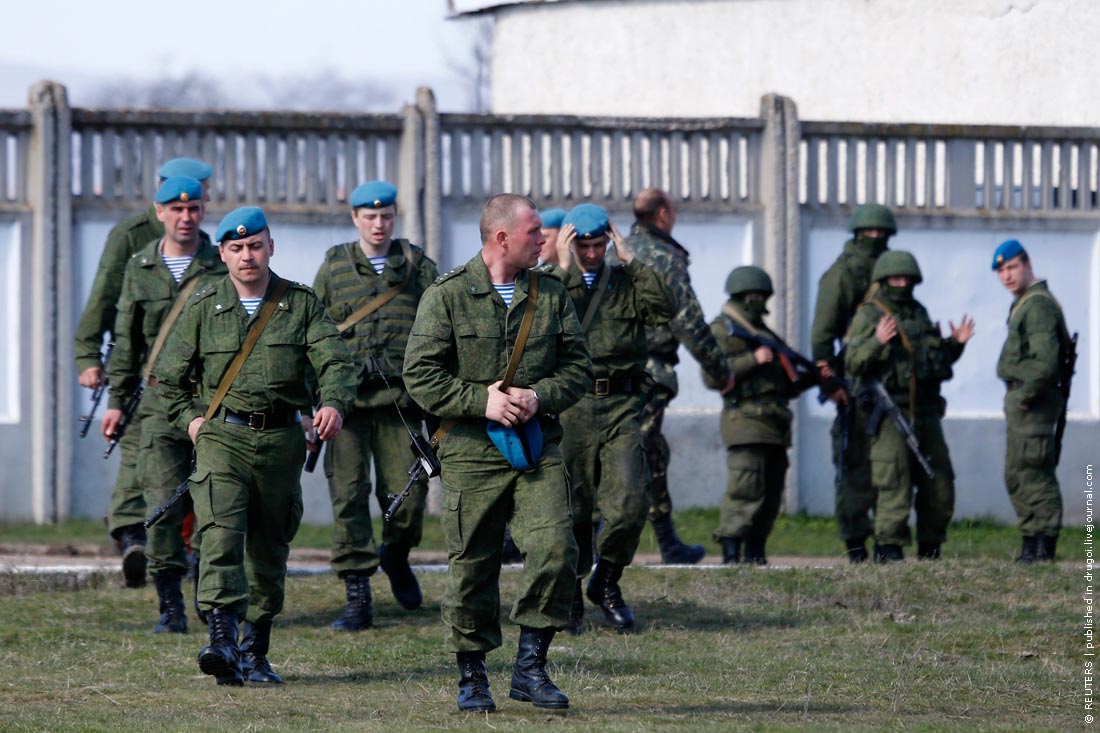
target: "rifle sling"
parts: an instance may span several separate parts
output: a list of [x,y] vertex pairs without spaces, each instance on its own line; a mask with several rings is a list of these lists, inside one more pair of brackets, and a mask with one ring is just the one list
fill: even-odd
[[601,301],[610,277],[611,267],[605,262],[599,278],[595,284],[594,291],[584,314],[581,324],[581,329],[583,333],[587,333],[588,328],[596,312]]
[[189,297],[198,285],[200,278],[197,273],[194,278],[185,283],[178,293],[172,306],[161,325],[149,354],[142,378],[148,382],[157,358],[174,324],[182,312]]
[[257,343],[263,331],[277,307],[289,288],[290,280],[280,279],[269,297],[263,304],[259,316],[250,329],[242,346],[230,364],[220,382],[213,398],[205,414],[204,419],[209,420],[213,418],[230,387],[242,368],[244,363]]
[[413,267],[412,252],[407,242],[402,240],[400,244],[406,263],[406,277],[404,281],[388,289],[362,306],[337,325],[338,331],[342,332],[348,329],[389,302],[408,286],[412,279]]
[[[722,307],[722,313],[730,318],[752,335],[757,336],[763,335],[753,326],[750,321],[734,308],[728,300]],[[798,376],[793,367],[788,356],[782,352],[775,355],[779,361],[781,366],[790,382],[795,383],[798,381]],[[780,339],[776,338],[776,343],[781,343]]]

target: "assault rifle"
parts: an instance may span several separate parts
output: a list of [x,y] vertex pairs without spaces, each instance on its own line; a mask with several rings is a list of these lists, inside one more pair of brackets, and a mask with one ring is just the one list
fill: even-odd
[[1072,380],[1077,359],[1077,351],[1078,333],[1074,333],[1070,340],[1069,347],[1060,360],[1059,369],[1059,390],[1064,399],[1063,406],[1056,427],[1056,465],[1060,458],[1067,417],[1068,405]]
[[801,354],[787,345],[770,338],[759,332],[750,331],[727,318],[727,327],[730,335],[756,345],[767,347],[776,354],[781,365],[792,383],[816,385],[820,387],[819,403],[824,403],[828,395],[840,390],[850,397],[849,389],[845,381],[836,377],[823,377],[817,365]]
[[82,438],[86,437],[103,396],[107,389],[109,381],[107,377],[106,370],[112,352],[115,345],[113,341],[109,341],[107,345],[106,351],[102,359],[102,365],[103,376],[95,388],[91,397],[91,408],[88,414],[83,416],[79,420],[82,424],[79,436]]
[[919,443],[912,426],[905,415],[893,400],[881,382],[875,379],[864,381],[865,390],[864,395],[870,398],[872,405],[872,410],[867,427],[867,433],[871,436],[877,435],[882,421],[886,416],[890,417],[900,433],[904,438],[908,448],[929,478],[934,478],[933,469],[921,451]]
[[162,505],[156,508],[150,516],[144,521],[143,526],[147,530],[157,523],[189,490],[189,478],[183,481],[174,491],[172,496]]
[[117,426],[109,438],[109,444],[103,455],[104,460],[108,458],[125,434],[128,427],[135,417],[146,386],[146,378],[141,378],[131,393],[122,409],[122,415]]

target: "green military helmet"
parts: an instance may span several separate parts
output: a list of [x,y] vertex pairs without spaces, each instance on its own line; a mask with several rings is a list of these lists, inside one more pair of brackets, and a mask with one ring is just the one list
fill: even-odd
[[772,295],[774,290],[771,278],[763,269],[753,266],[742,266],[734,269],[728,276],[725,287],[726,292],[731,295],[736,295],[749,292],[760,292]]
[[897,229],[895,219],[889,208],[880,204],[865,204],[857,207],[849,220],[848,229],[853,232],[863,229],[881,229],[896,235]]
[[910,252],[898,250],[890,250],[883,253],[876,262],[872,275],[872,280],[877,282],[892,276],[911,276],[914,280],[914,284],[922,282],[922,275],[916,259]]

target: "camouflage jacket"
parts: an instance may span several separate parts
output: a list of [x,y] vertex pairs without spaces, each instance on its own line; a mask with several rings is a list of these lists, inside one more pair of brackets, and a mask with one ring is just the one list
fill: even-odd
[[[339,245],[329,249],[314,281],[314,290],[335,323],[342,322],[357,310],[394,286],[406,284],[397,296],[341,334],[360,370],[360,380],[355,405],[362,408],[389,406],[396,398],[404,406],[409,400],[401,382],[405,349],[421,295],[438,276],[436,265],[420,248],[405,242],[412,254],[412,263],[406,260],[402,247],[403,240],[392,240],[382,274],[377,274],[357,241]],[[393,390],[388,392],[382,379],[368,362],[373,353]]]
[[729,377],[729,371],[705,319],[702,309],[691,286],[688,270],[689,258],[687,251],[669,235],[647,224],[635,222],[626,241],[636,256],[659,273],[675,297],[678,305],[678,311],[667,326],[646,327],[649,356],[647,371],[656,382],[676,393],[679,389],[673,367],[678,362],[677,345],[684,344],[714,383],[724,385]]
[[847,240],[842,253],[820,278],[811,332],[811,357],[815,362],[827,361],[835,370],[842,366],[841,360],[837,358],[836,345],[844,340],[856,311],[863,300],[871,284],[871,277],[877,258],[857,246],[854,240]]
[[[311,289],[298,283],[292,283],[222,402],[226,408],[240,412],[274,411],[309,408],[315,401],[307,381],[312,367],[318,382],[319,406],[332,406],[345,417],[354,400],[358,372],[331,319]],[[250,317],[242,304],[232,281],[227,275],[194,295],[167,340],[153,370],[161,398],[166,402],[169,419],[184,431],[194,418],[202,416],[191,401],[191,378],[197,382],[200,403],[208,406],[226,369],[241,348],[251,323],[258,318],[264,304]],[[267,293],[268,297],[280,279],[272,271]]]
[[997,364],[997,375],[1002,380],[1020,383],[1018,396],[1020,403],[1029,404],[1058,388],[1060,358],[1069,346],[1069,336],[1061,307],[1050,293],[1045,281],[1037,281],[1019,298],[1013,302],[1007,322],[1008,334]]
[[116,321],[112,329],[115,345],[108,367],[109,383],[109,407],[120,408],[139,381],[162,324],[182,288],[191,280],[199,279],[198,289],[204,287],[207,282],[226,275],[227,271],[215,247],[208,243],[201,243],[193,259],[177,284],[164,262],[160,250],[160,240],[154,240],[136,254],[128,263],[123,280]]

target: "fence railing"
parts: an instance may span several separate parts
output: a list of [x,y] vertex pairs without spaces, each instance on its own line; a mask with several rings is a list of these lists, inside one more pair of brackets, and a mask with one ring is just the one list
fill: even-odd
[[25,204],[27,200],[27,173],[32,122],[30,112],[23,110],[0,110],[0,204]]

